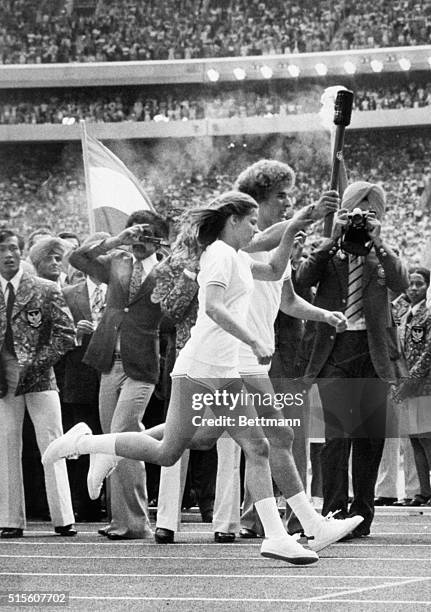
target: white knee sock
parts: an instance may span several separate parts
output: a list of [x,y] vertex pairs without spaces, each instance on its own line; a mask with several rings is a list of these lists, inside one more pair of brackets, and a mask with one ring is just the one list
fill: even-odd
[[299,520],[304,530],[305,534],[311,534],[313,530],[322,518],[320,514],[316,512],[303,490],[301,492],[291,497],[286,500],[289,505]]
[[284,527],[279,514],[275,498],[273,497],[269,497],[255,502],[255,508],[263,525],[265,536],[268,538],[272,538],[289,537]]
[[82,435],[77,442],[77,449],[80,454],[92,454],[99,453],[115,455],[115,443],[117,435],[116,433],[109,433],[111,434],[97,435]]

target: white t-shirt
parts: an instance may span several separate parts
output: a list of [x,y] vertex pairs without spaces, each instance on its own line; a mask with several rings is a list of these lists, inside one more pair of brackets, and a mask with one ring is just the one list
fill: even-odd
[[[277,281],[268,281],[254,280],[254,289],[251,297],[247,320],[247,328],[251,334],[263,342],[270,345],[274,350],[275,345],[274,330],[274,323],[278,313],[280,305],[283,284],[285,280],[291,278],[291,264],[289,262],[281,279]],[[270,369],[270,364],[266,365],[260,365],[250,346],[240,342],[240,349],[239,353],[240,363],[240,372],[246,374],[256,374],[265,373]],[[272,256],[272,252],[258,252],[256,253],[251,253],[250,257],[261,263],[269,263]]]
[[190,338],[179,354],[173,370],[173,375],[186,374],[193,376],[193,371],[182,371],[189,368],[190,359],[219,368],[238,369],[239,359],[239,349],[240,341],[217,325],[205,312],[206,294],[207,286],[212,284],[219,285],[225,288],[224,297],[224,304],[232,316],[240,323],[245,325],[249,306],[250,296],[254,288],[254,284],[251,270],[252,260],[248,254],[242,251],[238,252],[223,241],[217,240],[203,252],[200,261],[200,271],[197,278],[199,289],[198,295],[199,307],[196,322],[191,330]]

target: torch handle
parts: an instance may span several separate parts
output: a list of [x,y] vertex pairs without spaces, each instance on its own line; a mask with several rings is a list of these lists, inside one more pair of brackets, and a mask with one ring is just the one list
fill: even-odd
[[[342,125],[337,125],[335,134],[331,173],[330,186],[330,190],[338,190],[340,170],[341,163],[343,156],[344,137],[346,126]],[[323,234],[326,238],[331,236],[334,216],[334,213],[329,213],[324,220],[324,229]]]

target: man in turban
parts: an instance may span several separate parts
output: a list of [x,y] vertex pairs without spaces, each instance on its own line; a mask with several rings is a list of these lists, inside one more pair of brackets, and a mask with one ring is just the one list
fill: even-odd
[[[353,537],[368,536],[374,513],[374,490],[384,442],[388,385],[397,379],[397,355],[390,312],[390,291],[397,296],[406,289],[408,283],[407,270],[380,234],[385,210],[385,193],[381,186],[364,181],[358,181],[348,186],[344,193],[340,209],[337,213],[331,237],[323,242],[297,269],[297,280],[303,286],[317,286],[315,305],[343,312],[348,320],[347,330],[338,334],[326,323],[308,322],[298,360],[307,382],[317,381],[323,408],[326,441],[321,453],[324,503],[322,513],[340,511],[339,518],[359,513],[365,520],[353,533]],[[361,254],[353,254],[343,238],[352,227],[352,211],[363,223],[363,242],[360,246]],[[348,466],[350,451],[352,451],[353,501],[348,509]]]
[[29,252],[29,258],[35,269],[37,275],[42,278],[61,284],[62,278],[66,276],[63,271],[63,260],[65,256],[72,248],[72,244],[58,237],[47,237],[39,240],[32,246]]

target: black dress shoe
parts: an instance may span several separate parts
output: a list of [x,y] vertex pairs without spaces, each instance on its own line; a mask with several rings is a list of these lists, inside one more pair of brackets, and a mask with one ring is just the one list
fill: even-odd
[[407,504],[407,506],[412,507],[416,507],[424,505],[429,501],[430,497],[426,497],[422,495],[418,494]]
[[393,504],[398,501],[396,497],[392,497],[378,496],[374,501],[374,506],[390,506],[395,505]]
[[156,528],[154,536],[155,538],[156,543],[161,544],[169,544],[174,543],[174,531],[172,530],[167,529],[163,528]]
[[132,538],[130,538],[124,535],[114,533],[106,532],[105,536],[106,534],[107,539],[112,540],[128,540]]
[[393,506],[399,507],[404,506],[408,506],[409,504],[412,500],[411,498],[404,498],[400,500],[393,503]]
[[72,524],[68,524],[70,525],[62,526],[58,526],[54,528],[55,533],[58,535],[65,537],[69,537],[76,536],[78,532],[77,531]]
[[4,528],[1,530],[0,537],[3,538],[16,538],[23,537],[23,529],[19,528]]
[[235,533],[227,532],[215,532],[214,535],[214,541],[217,543],[231,543],[235,541]]
[[259,537],[257,533],[254,531],[250,529],[243,527],[239,530],[239,537],[245,539],[255,539]]

